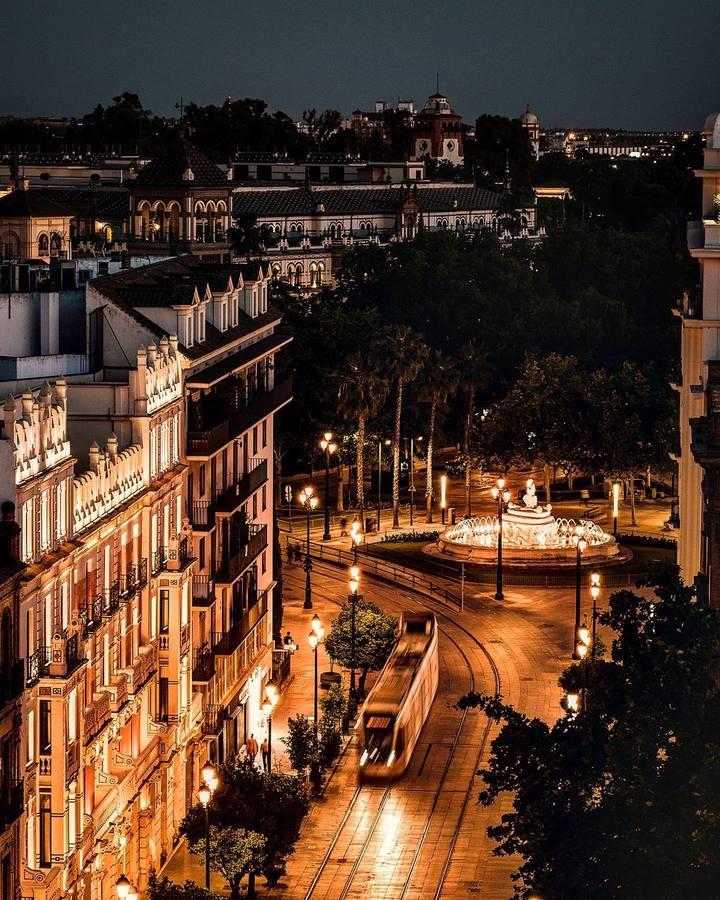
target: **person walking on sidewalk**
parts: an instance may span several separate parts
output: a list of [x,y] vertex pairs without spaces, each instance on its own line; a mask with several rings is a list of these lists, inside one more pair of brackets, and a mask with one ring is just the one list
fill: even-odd
[[268,774],[271,770],[271,764],[268,743],[267,738],[264,738],[260,748],[262,757],[263,769]]
[[258,744],[252,733],[247,742],[246,746],[246,750],[248,758],[255,764],[255,760],[258,752]]

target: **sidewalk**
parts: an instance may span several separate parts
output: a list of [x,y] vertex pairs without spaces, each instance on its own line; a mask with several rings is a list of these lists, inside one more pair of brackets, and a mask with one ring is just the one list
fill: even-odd
[[[282,636],[290,632],[298,647],[291,660],[291,674],[273,714],[272,727],[272,770],[290,772],[290,764],[285,746],[281,741],[288,733],[287,723],[289,718],[301,713],[312,719],[314,686],[314,658],[308,640],[313,614],[319,616],[327,632],[331,621],[338,615],[338,607],[328,596],[326,591],[315,590],[313,596],[313,610],[303,610],[304,592],[295,586],[286,584]],[[201,886],[205,885],[204,858],[192,855],[189,851],[185,842],[181,841],[161,872],[179,885],[189,880]],[[217,873],[211,872],[211,889],[222,896],[229,896],[226,881]],[[286,578],[305,577],[301,564],[294,563],[289,565],[283,557],[283,573]],[[318,673],[329,670],[330,663],[322,643],[318,649]],[[259,744],[266,735],[262,733],[256,735]],[[259,768],[262,763],[259,753],[256,761]],[[325,691],[319,690],[319,699]]]

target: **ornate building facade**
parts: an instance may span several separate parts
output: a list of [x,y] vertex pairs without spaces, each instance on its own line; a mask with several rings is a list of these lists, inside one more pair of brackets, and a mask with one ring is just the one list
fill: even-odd
[[232,754],[252,731],[261,740],[266,724],[261,710],[262,690],[273,669],[273,482],[273,413],[290,400],[289,383],[279,378],[275,355],[290,338],[274,333],[281,317],[267,302],[268,266],[224,266],[189,256],[99,279],[87,288],[87,309],[103,317],[99,350],[104,366],[90,378],[76,377],[6,398],[0,432],[0,666],[3,678],[0,700],[0,884],[5,897],[112,899],[115,881],[123,871],[142,891],[150,871],[161,866],[177,842],[179,825],[198,788],[202,763]]
[[700,289],[696,295],[685,297],[680,313],[682,317],[681,347],[682,381],[678,388],[680,399],[680,442],[679,473],[680,527],[678,559],[684,579],[690,584],[700,572],[710,603],[720,606],[720,193],[720,114],[715,113],[706,119],[704,130],[705,140],[704,167],[695,173],[702,183],[702,220],[688,225],[688,245],[691,255],[698,261],[700,270]]

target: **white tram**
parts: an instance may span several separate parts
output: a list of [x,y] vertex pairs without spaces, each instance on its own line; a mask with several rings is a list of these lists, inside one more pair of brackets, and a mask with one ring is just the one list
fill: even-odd
[[439,674],[437,623],[434,614],[415,614],[406,612],[401,615],[399,639],[364,704],[357,722],[360,757],[360,774],[363,779],[386,779],[400,776],[405,771],[437,691]]

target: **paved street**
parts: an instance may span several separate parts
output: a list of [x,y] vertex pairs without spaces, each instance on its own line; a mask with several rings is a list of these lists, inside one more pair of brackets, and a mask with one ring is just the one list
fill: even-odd
[[[504,812],[500,805],[487,810],[476,803],[481,782],[474,774],[486,759],[495,729],[481,712],[471,711],[464,715],[454,707],[458,698],[471,688],[500,695],[524,711],[552,722],[560,713],[557,677],[567,663],[572,636],[573,592],[568,590],[508,589],[506,602],[499,604],[485,591],[468,589],[464,614],[398,586],[363,578],[363,594],[390,612],[431,607],[439,617],[441,666],[439,691],[405,777],[389,787],[357,785],[357,752],[352,738],[319,801],[314,803],[281,885],[271,891],[261,887],[263,896],[325,899],[363,896],[375,898],[480,896],[505,900],[510,896],[513,861],[495,857],[485,831]],[[304,576],[300,563],[284,564],[285,614],[283,633],[289,629],[300,648],[293,658],[293,678],[274,713],[273,734],[274,767],[289,768],[282,741],[288,716],[301,712],[312,715],[312,654],[307,643],[311,615],[316,612],[328,628],[347,589],[345,569],[315,561],[313,575],[314,612],[303,610]],[[164,871],[175,880],[202,880],[202,869],[181,846]],[[320,672],[330,667],[321,649]]]

